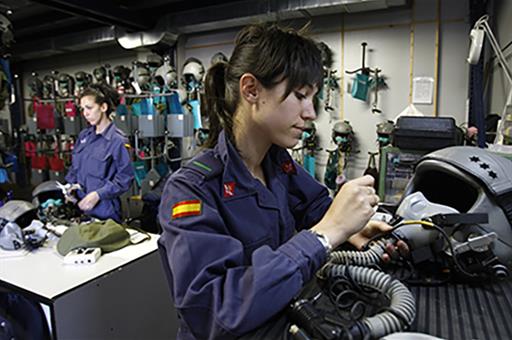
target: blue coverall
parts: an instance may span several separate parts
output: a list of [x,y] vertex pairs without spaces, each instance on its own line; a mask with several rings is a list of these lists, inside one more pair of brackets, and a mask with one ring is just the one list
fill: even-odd
[[306,230],[317,223],[329,207],[331,200],[326,189],[299,166],[295,164],[285,149],[273,145],[263,162],[267,187],[252,176],[244,164],[239,154],[222,131],[215,148],[204,151],[171,176],[166,184],[159,209],[159,218],[164,231],[159,241],[169,265],[167,269],[173,298],[181,321],[177,339],[228,339],[236,337],[255,329],[284,309],[326,260],[326,250],[314,234]]
[[72,155],[72,164],[65,178],[68,183],[79,183],[82,189],[77,192],[80,200],[91,192],[96,191],[101,199],[91,211],[84,211],[89,215],[104,220],[110,218],[118,222],[121,220],[121,208],[119,196],[128,190],[134,178],[134,174],[129,153],[127,149],[128,141],[124,134],[112,123],[100,134],[96,134],[94,125],[85,129],[79,134]]

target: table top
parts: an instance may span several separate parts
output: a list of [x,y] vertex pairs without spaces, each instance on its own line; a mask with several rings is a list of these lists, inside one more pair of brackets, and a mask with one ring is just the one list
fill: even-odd
[[416,318],[411,328],[415,331],[429,334],[446,339],[454,340],[477,339],[512,339],[512,277],[505,280],[491,282],[483,282],[479,284],[447,284],[439,286],[415,286],[410,288],[416,299],[417,307]]
[[64,264],[63,258],[54,247],[43,247],[22,256],[0,258],[0,284],[4,283],[29,292],[45,299],[52,300],[63,294],[96,278],[117,269],[157,250],[157,241],[160,235],[151,235],[151,239],[136,245],[130,245],[116,251],[104,254],[93,264],[80,265]]

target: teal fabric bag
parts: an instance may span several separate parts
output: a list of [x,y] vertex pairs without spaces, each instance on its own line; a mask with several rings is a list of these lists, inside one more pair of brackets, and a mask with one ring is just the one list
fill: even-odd
[[368,90],[369,88],[370,78],[368,75],[361,73],[357,73],[352,86],[352,93],[351,93],[354,98],[365,101],[367,100]]
[[143,102],[139,101],[131,104],[131,110],[133,114],[133,115],[137,116],[141,116],[142,114],[142,103]]
[[132,164],[134,170],[134,174],[137,185],[140,187],[142,182],[146,176],[147,174],[147,170],[145,161],[133,161]]

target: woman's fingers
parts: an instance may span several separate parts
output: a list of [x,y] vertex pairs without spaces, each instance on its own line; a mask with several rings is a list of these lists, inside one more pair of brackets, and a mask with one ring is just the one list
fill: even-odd
[[373,177],[369,175],[365,175],[365,176],[360,177],[350,181],[351,182],[358,185],[373,187],[374,183],[374,179]]

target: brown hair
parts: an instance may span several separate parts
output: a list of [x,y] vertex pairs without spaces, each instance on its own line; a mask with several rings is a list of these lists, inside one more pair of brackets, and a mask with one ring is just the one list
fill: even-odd
[[220,132],[223,128],[230,138],[232,135],[233,117],[240,99],[239,86],[239,79],[245,73],[252,73],[264,87],[270,89],[284,80],[288,81],[283,100],[294,90],[307,85],[321,88],[323,75],[321,54],[316,42],[304,35],[302,31],[281,28],[275,25],[258,24],[247,26],[239,32],[235,40],[235,48],[228,62],[218,62],[208,70],[205,80],[205,96],[202,108],[209,118],[210,129],[206,147],[213,147],[216,143]]
[[106,84],[96,83],[97,84],[92,84],[87,87],[81,94],[79,99],[88,96],[92,96],[97,104],[101,105],[106,102],[108,108],[106,112],[107,118],[116,108],[119,103],[119,96],[117,92],[113,88]]

